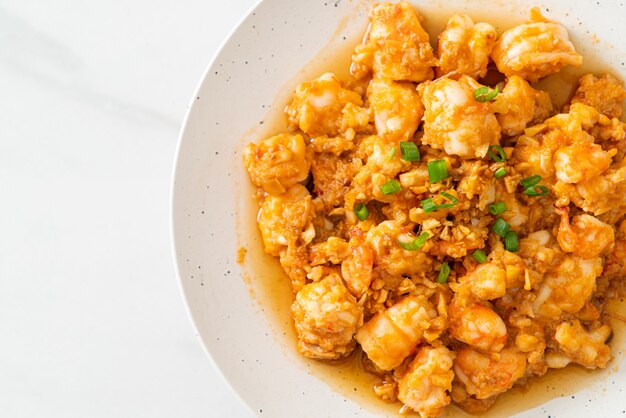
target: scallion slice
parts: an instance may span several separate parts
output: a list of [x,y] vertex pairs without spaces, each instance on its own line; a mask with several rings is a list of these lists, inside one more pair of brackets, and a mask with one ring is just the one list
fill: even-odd
[[514,231],[509,231],[505,234],[504,238],[505,242],[505,249],[508,251],[513,252],[517,252],[519,249],[519,242],[517,233]]
[[493,215],[498,215],[503,213],[507,211],[508,209],[506,203],[502,201],[492,204],[491,203],[488,207],[489,212]]
[[482,263],[486,262],[487,258],[486,254],[481,250],[479,248],[472,253],[472,257],[479,263],[482,264]]
[[426,213],[430,213],[438,209],[451,208],[455,206],[459,201],[455,196],[446,192],[439,193],[446,198],[450,203],[446,203],[438,205],[434,203],[433,198],[428,198],[421,201],[422,207]]
[[448,173],[446,164],[446,160],[435,160],[428,163],[427,167],[429,175],[429,179],[430,183],[436,183],[448,177]]
[[549,189],[545,186],[541,185],[536,185],[526,188],[524,191],[525,194],[529,196],[545,196],[549,193]]
[[428,198],[421,201],[421,203],[422,207],[425,212],[426,213],[430,213],[436,210],[438,206],[434,203],[432,198]]
[[447,262],[444,262],[441,266],[437,278],[437,282],[442,284],[447,282],[448,277],[451,271],[451,270]]
[[[503,149],[500,145],[490,145],[488,149],[488,154],[494,161],[499,162],[504,162],[507,158],[506,154]],[[495,150],[498,154],[497,156],[494,152]]]
[[499,93],[499,86],[492,90],[488,86],[483,86],[475,90],[474,95],[476,101],[481,102],[487,102],[493,100]]
[[408,242],[404,242],[397,240],[398,244],[405,250],[410,251],[417,251],[423,246],[430,236],[428,232],[423,232],[412,241]]
[[502,237],[505,237],[506,233],[510,231],[510,226],[506,221],[501,218],[497,218],[492,227],[492,230],[498,235]]
[[406,161],[419,161],[421,157],[418,148],[416,144],[412,142],[400,142],[401,154],[402,158]]
[[499,167],[494,173],[494,177],[497,179],[499,179],[507,175],[507,170],[503,167]]
[[459,201],[455,196],[446,192],[441,192],[440,194],[446,198],[451,203],[442,204],[438,205],[438,208],[451,208],[455,206]]
[[536,185],[542,180],[542,176],[538,175],[533,175],[523,179],[520,181],[520,185],[525,189]]
[[397,180],[393,179],[391,179],[380,187],[381,192],[385,195],[395,194],[395,193],[399,192],[402,188],[400,184]]
[[360,221],[364,221],[368,219],[369,215],[369,213],[368,209],[366,205],[362,203],[359,203],[354,206],[354,212],[357,217]]
[[396,150],[396,147],[393,147],[390,152],[388,156],[387,161],[390,161],[395,154]]

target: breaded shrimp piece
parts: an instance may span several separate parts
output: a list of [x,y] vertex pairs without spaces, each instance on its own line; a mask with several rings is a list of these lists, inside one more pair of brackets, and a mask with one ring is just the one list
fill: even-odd
[[291,125],[314,137],[323,135],[334,136],[341,134],[346,134],[348,130],[359,130],[365,127],[369,122],[369,114],[367,110],[362,108],[363,103],[360,95],[353,91],[343,88],[341,82],[331,73],[326,73],[313,81],[302,83],[297,86],[291,103],[286,107],[285,112]]
[[601,146],[597,144],[585,142],[576,142],[571,145],[560,148],[555,152],[553,156],[557,179],[564,183],[580,183],[595,178],[609,168],[612,161],[611,154],[603,150]]
[[494,263],[490,262],[482,264],[465,276],[460,278],[459,281],[463,288],[467,289],[474,296],[479,299],[486,300],[490,300],[502,297],[506,293],[507,283],[507,271]]
[[554,188],[554,192],[562,203],[565,204],[570,201],[574,203],[580,208],[597,216],[612,210],[622,210],[626,205],[624,198],[626,191],[626,159],[623,159],[620,163],[612,165],[610,168],[600,175],[586,180],[574,185],[560,182],[557,182]]
[[315,237],[315,230],[310,236],[312,227],[311,221],[314,214],[310,193],[303,185],[296,184],[285,193],[278,196],[267,195],[261,206],[257,219],[264,243],[265,251],[276,257],[290,245],[307,244]]
[[408,140],[417,129],[424,112],[423,106],[413,84],[396,82],[379,78],[372,80],[368,88],[367,95],[370,106],[373,111],[376,129],[379,136],[386,135],[390,135],[404,141]]
[[612,249],[615,238],[613,227],[588,214],[578,215],[572,218],[570,223],[568,211],[564,208],[557,209],[561,216],[561,221],[558,229],[557,240],[561,248],[565,252],[572,253],[586,259],[597,257]]
[[574,320],[570,322],[564,322],[557,326],[554,338],[558,343],[560,349],[566,356],[571,361],[590,369],[600,368],[604,368],[611,358],[610,349],[606,342],[611,334],[611,327],[605,324],[592,327],[592,329],[587,329],[581,325],[580,321]]
[[361,345],[364,351],[377,367],[383,370],[392,370],[403,362],[415,349],[422,339],[423,333],[430,327],[429,322],[437,317],[437,309],[423,296],[407,296],[383,312],[379,313],[362,326],[356,334],[356,339]]
[[420,23],[421,17],[409,3],[402,2],[397,4],[387,3],[376,3],[370,10],[370,24],[361,45],[357,46],[353,55],[350,73],[358,79],[362,78],[373,72],[373,78],[385,78],[397,81],[410,81],[419,82],[432,79],[434,73],[433,68],[437,62],[429,41],[429,35],[422,27]]
[[570,40],[566,29],[561,24],[544,19],[535,7],[531,12],[531,22],[517,26],[504,32],[498,40],[491,55],[499,71],[507,76],[518,75],[530,82],[535,82],[541,78],[559,71],[566,65],[578,66],[582,64],[582,56],[578,54]]
[[449,20],[445,29],[439,36],[438,52],[439,60],[439,65],[436,69],[437,77],[453,72],[464,74],[474,78],[483,78],[487,73],[487,67],[489,63],[489,57],[495,45],[497,33],[492,25],[482,22],[475,24],[468,15],[454,15]]
[[[425,273],[432,267],[432,260],[422,250],[416,251],[408,251],[402,248],[398,243],[398,239],[406,238],[407,242],[415,238],[415,236],[410,234],[404,226],[400,222],[392,220],[387,220],[371,228],[366,235],[365,241],[374,252],[374,262],[376,266],[390,276],[408,276],[416,274]],[[428,243],[422,249],[426,250]]]
[[473,349],[468,347],[464,347],[457,351],[454,363],[454,371],[455,375],[465,386],[467,393],[474,396],[478,399],[486,399],[500,394],[511,388],[515,383],[519,379],[525,374],[526,368],[526,356],[509,348],[502,350],[497,358],[492,358]]
[[458,296],[454,296],[449,308],[450,322],[450,335],[456,339],[483,351],[499,352],[506,344],[508,340],[508,332],[505,324],[501,317],[487,306],[469,301],[460,301]]
[[329,263],[337,265],[347,258],[349,254],[349,249],[348,242],[341,238],[337,237],[330,237],[325,241],[309,246],[309,260],[311,266],[322,265]]
[[543,91],[533,89],[527,81],[517,75],[513,75],[507,81],[502,91],[495,99],[493,107],[500,125],[502,129],[502,133],[509,136],[514,136],[523,132],[527,125],[533,122],[540,122],[547,118],[553,111],[553,106],[549,94]]
[[306,179],[311,166],[311,159],[306,150],[306,145],[301,135],[285,133],[263,140],[257,144],[249,143],[244,152],[244,164],[249,173],[251,180],[256,186],[261,187],[267,192],[274,195],[282,194],[291,186]]
[[275,256],[280,256],[281,265],[291,280],[294,292],[298,291],[304,284],[308,265],[308,255],[305,246],[312,241],[316,233],[312,222],[314,211],[311,197],[307,189],[300,184],[292,185],[288,191],[278,196],[268,195],[264,200],[259,211],[257,219],[266,252]]
[[291,308],[291,315],[294,320],[298,336],[298,349],[303,356],[316,359],[338,359],[351,353],[355,346],[354,335],[363,320],[362,308],[358,305],[355,298],[347,291],[339,275],[330,275],[318,282],[307,284],[297,293],[296,298]]
[[583,103],[593,107],[610,118],[620,118],[622,114],[622,104],[626,96],[626,89],[623,88],[622,83],[610,74],[606,73],[598,77],[591,74],[586,74],[579,79],[579,85],[572,99],[572,103]]
[[500,139],[501,131],[490,102],[481,103],[475,100],[474,91],[482,86],[469,76],[462,76],[458,81],[447,77],[440,78],[432,82],[422,83],[417,87],[425,107],[424,122],[424,134],[422,142],[436,149],[443,150],[448,154],[468,158],[483,158],[487,153],[489,145],[498,144]]
[[602,259],[598,257],[585,260],[576,256],[567,256],[560,264],[546,274],[536,295],[533,305],[534,314],[546,318],[554,319],[565,313],[573,314],[581,310],[592,294],[596,286],[596,278],[603,272]]
[[451,371],[455,354],[444,346],[436,348],[426,346],[421,348],[410,364],[406,372],[399,380],[398,385],[399,389],[398,397],[404,404],[420,414],[421,418],[438,417],[450,402],[450,397],[448,393],[452,388],[452,381],[455,374]]
[[352,294],[358,298],[368,289],[372,280],[372,272],[374,260],[374,254],[371,248],[358,237],[354,237],[350,240],[348,249],[349,253],[341,264],[341,270],[343,278],[347,287]]
[[597,178],[611,163],[611,157],[615,154],[616,150],[604,151],[600,145],[594,144],[594,138],[590,133],[593,129],[601,127],[610,122],[595,109],[582,103],[575,103],[570,106],[568,113],[559,114],[546,120],[540,124],[526,129],[524,134],[518,138],[512,160],[519,172],[525,175],[540,174],[545,181],[559,180],[567,185],[571,183],[579,184]]

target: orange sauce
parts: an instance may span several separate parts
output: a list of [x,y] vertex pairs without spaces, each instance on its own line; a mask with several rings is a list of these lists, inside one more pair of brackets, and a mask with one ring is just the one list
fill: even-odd
[[[386,403],[375,396],[371,387],[381,379],[364,371],[360,359],[362,353],[358,350],[348,358],[338,363],[325,363],[304,358],[297,353],[295,347],[296,335],[290,315],[290,308],[293,298],[289,280],[282,270],[277,259],[265,253],[256,223],[258,206],[254,198],[255,190],[249,182],[243,186],[243,194],[238,215],[238,233],[240,240],[241,263],[251,296],[267,319],[268,327],[285,353],[290,358],[297,358],[297,365],[307,372],[315,375],[335,390],[373,413],[383,416],[396,417],[402,403]],[[607,311],[615,314],[612,321],[614,336],[611,344],[615,358],[606,369],[591,371],[578,366],[571,366],[558,370],[551,370],[544,376],[533,380],[524,387],[515,387],[501,395],[493,406],[480,416],[488,418],[514,415],[533,408],[559,397],[575,397],[578,391],[593,384],[603,384],[622,362],[624,355],[615,347],[626,347],[626,322],[618,318],[626,318],[626,301],[611,301]],[[358,35],[347,37],[341,32],[350,20],[348,15],[342,22],[325,47],[295,76],[286,82],[275,98],[261,128],[257,127],[247,133],[242,140],[242,146],[249,142],[254,142],[286,130],[287,125],[282,111],[288,103],[297,83],[313,79],[326,72],[332,72],[342,79],[347,79],[352,52],[360,41],[366,25]],[[584,51],[584,66],[577,68],[567,67],[558,74],[544,78],[535,87],[550,92],[553,101],[559,109],[569,100],[581,75],[591,72],[599,74],[606,70],[597,54],[592,51]],[[518,9],[502,0],[479,6],[485,10],[468,14],[476,21],[481,21],[480,17],[493,15],[494,7],[506,8],[507,18],[483,19],[494,25],[499,33],[526,20],[529,9]],[[437,36],[445,27],[447,19],[455,13],[468,13],[464,10],[451,11],[447,9],[444,2],[432,0],[429,7],[420,7],[426,18],[422,25],[431,34],[431,42],[436,48]],[[442,417],[468,417],[472,416],[451,404]],[[357,0],[353,2],[355,8],[370,8],[372,0]]]

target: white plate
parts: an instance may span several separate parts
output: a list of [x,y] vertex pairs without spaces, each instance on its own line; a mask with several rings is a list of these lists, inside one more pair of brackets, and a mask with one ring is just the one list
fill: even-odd
[[[328,373],[297,354],[288,313],[288,286],[273,260],[264,256],[255,223],[255,208],[251,200],[252,188],[242,164],[241,151],[246,142],[258,140],[280,127],[280,112],[296,83],[317,76],[326,69],[335,69],[348,63],[345,51],[354,46],[365,28],[370,1],[312,0],[267,0],[262,2],[242,21],[210,65],[193,99],[180,137],[173,187],[173,239],[179,278],[189,311],[204,347],[229,384],[256,415],[272,417],[301,417],[394,416],[393,412],[347,376],[325,383]],[[530,408],[548,398],[556,399],[517,416],[587,417],[591,412],[596,416],[621,416],[626,404],[622,388],[626,382],[626,372],[614,370],[621,362],[620,348],[613,348],[618,357],[607,370],[588,375],[579,369],[538,384],[526,395],[505,395],[500,408],[488,415],[500,416]],[[626,37],[626,8],[616,1],[570,1],[544,0],[541,8],[547,15],[566,25],[580,53],[592,64],[602,57],[605,68],[612,68],[624,77],[625,48],[618,43]],[[529,5],[524,1],[421,0],[412,2],[427,19],[427,29],[440,30],[446,18],[455,12],[467,13],[476,18],[505,26],[527,18]],[[247,248],[244,266],[236,262],[239,246]],[[625,331],[617,330],[618,342]],[[575,382],[566,385],[555,380]]]

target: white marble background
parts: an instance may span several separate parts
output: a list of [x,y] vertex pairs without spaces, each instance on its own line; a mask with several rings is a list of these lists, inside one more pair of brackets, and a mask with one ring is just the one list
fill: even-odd
[[114,0],[104,1],[56,0],[0,0],[0,417],[249,417],[249,413],[221,380],[196,339],[182,301],[174,274],[169,232],[169,197],[171,172],[179,128],[196,85],[215,51],[255,0]]

